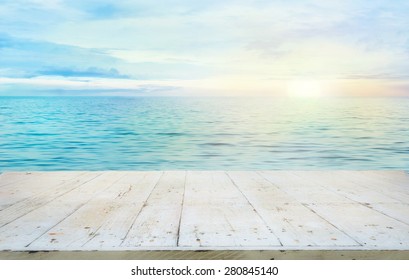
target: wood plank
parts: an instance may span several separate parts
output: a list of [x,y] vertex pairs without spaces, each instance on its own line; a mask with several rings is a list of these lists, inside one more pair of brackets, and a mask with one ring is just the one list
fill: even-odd
[[300,171],[295,174],[306,180],[314,181],[324,187],[342,195],[361,204],[362,205],[387,216],[409,225],[409,204],[401,203],[401,201],[386,195],[377,189],[373,189],[363,182],[362,183],[347,179],[352,174],[357,173],[354,171],[350,171],[345,174],[344,172],[332,171],[323,172],[307,171],[304,172]]
[[[106,222],[112,219],[119,219],[124,218],[116,216],[120,211],[122,205],[131,203],[136,209],[130,209],[130,212],[138,211],[142,203],[141,199],[137,205],[131,202],[137,198],[134,194],[138,196],[143,193],[143,188],[139,188],[142,182],[144,188],[150,192],[151,186],[155,184],[158,178],[157,174],[145,172],[123,172],[123,176],[119,180],[91,199],[82,207],[73,214],[44,234],[29,246],[33,248],[47,246],[56,249],[63,249],[67,247],[72,247],[79,248],[90,241],[95,237],[101,233],[101,229]],[[69,234],[73,228],[77,229],[74,233]],[[118,240],[113,241],[118,243]]]
[[186,178],[185,197],[183,206],[178,246],[183,247],[204,247],[211,246],[218,247],[235,246],[239,247],[254,246],[282,246],[278,239],[265,223],[259,215],[242,194],[232,182],[225,172],[215,171],[189,171]]
[[[40,180],[60,179],[64,180],[65,179],[69,179],[75,174],[79,171],[57,171],[49,172],[35,171],[30,172],[6,172],[0,174],[0,189],[11,185],[15,190],[23,188],[33,184],[33,183],[37,183],[37,179],[39,183],[44,182]],[[53,173],[53,176],[50,176],[50,173]]]
[[8,249],[21,250],[27,249],[30,244],[68,217],[74,213],[88,202],[92,198],[110,186],[123,176],[122,172],[106,172],[92,180],[76,188],[52,201],[17,219],[0,228],[0,249],[4,250]]
[[375,188],[371,188],[371,186],[366,183],[360,182],[355,180],[351,180],[351,178],[357,171],[342,172],[338,171],[328,171],[324,172],[314,171],[298,171],[293,175],[297,176],[302,180],[311,182],[342,196],[362,204],[379,203],[400,203],[401,201],[386,195],[382,192]]
[[306,206],[300,203],[293,197],[287,194],[255,172],[243,171],[241,172],[228,172],[228,174],[269,226],[278,237],[284,246],[300,246],[300,244],[307,246],[359,246],[357,242],[335,227],[323,218],[317,215]]
[[256,248],[274,250],[302,249],[367,250],[409,250],[409,187],[408,175],[401,171],[287,171],[239,172],[207,171],[125,172],[111,171],[107,172],[37,172],[30,174],[23,172],[4,173],[0,175],[0,215],[0,250],[159,250],[243,249]]
[[352,203],[353,201],[339,194],[333,192],[310,180],[303,180],[295,174],[299,171],[262,171],[258,172],[261,176],[276,186],[281,190],[290,195],[295,199],[301,203],[307,204],[312,203]]
[[401,247],[408,248],[409,244],[409,226],[372,210],[359,204],[332,203],[329,208],[328,204],[317,203],[309,205],[315,212],[327,220],[331,221],[336,227],[341,229],[360,243],[368,248],[378,247],[385,248],[397,248]]
[[0,188],[12,184],[20,183],[20,182],[32,179],[40,174],[40,172],[5,172],[0,174]]
[[[27,173],[23,172],[17,173],[13,173],[15,176],[13,176],[17,182],[9,182],[9,184],[3,186],[0,190],[0,211],[5,209],[20,201],[22,201],[32,196],[38,195],[40,192],[45,191],[53,190],[56,186],[61,185],[70,181],[74,179],[85,172],[63,172],[53,172],[51,177],[49,172],[41,172]],[[18,180],[16,176],[20,176],[23,179]]]
[[370,188],[379,191],[387,197],[389,197],[399,201],[403,203],[409,203],[409,192],[407,188],[409,183],[403,184],[397,184],[389,182],[386,180],[381,180],[377,178],[374,178],[370,176],[364,175],[359,172],[354,172],[352,173],[348,173],[348,181],[355,182],[363,186],[363,188]]
[[[409,174],[407,171],[399,170],[368,170],[366,171],[358,171],[359,175],[361,175],[365,177],[369,177],[377,180],[389,182],[399,186],[403,184],[404,185],[404,189],[409,190],[409,184],[408,186],[409,178]],[[343,172],[347,172],[349,171],[345,171]]]
[[[155,171],[144,172],[142,180],[138,181],[130,191],[121,196],[120,201],[118,201],[117,208],[105,219],[93,238],[83,245],[84,249],[98,248],[102,247],[107,248],[113,247],[117,248],[121,245],[133,223],[143,207],[144,207],[149,196],[163,175],[163,172]],[[137,172],[131,172],[130,176],[127,178],[135,176]]]
[[375,210],[395,219],[408,225],[409,225],[409,204],[401,203],[378,203],[374,204],[370,204],[367,206]]
[[386,196],[393,198],[400,201],[400,202],[407,203],[409,202],[409,181],[403,181],[399,183],[393,183],[387,180],[380,179],[376,177],[372,176],[368,176],[367,174],[361,174],[361,172],[350,172],[342,171],[346,179],[352,182],[356,182],[364,187],[370,188],[378,191],[382,193]]
[[[86,245],[111,247],[118,246],[121,242],[131,224],[132,218],[140,211],[149,195],[161,176],[162,172],[123,172],[123,176],[103,192],[89,200],[87,203],[72,215],[54,227],[30,245],[31,248],[47,246],[54,249],[60,249],[68,247],[80,248]],[[121,222],[120,228],[112,227],[112,222]],[[65,234],[72,232],[74,234]]]
[[56,199],[102,174],[101,172],[95,172],[83,173],[78,172],[69,174],[75,177],[73,179],[67,180],[61,177],[57,174],[49,175],[47,180],[35,180],[35,184],[40,184],[34,188],[29,185],[24,186],[32,191],[22,192],[15,192],[19,195],[10,195],[6,196],[6,203],[14,203],[1,210],[0,223],[0,228],[17,219]]
[[127,234],[121,246],[130,248],[143,246],[148,247],[177,247],[179,226],[183,200],[186,174],[186,171],[173,171],[171,172],[165,172],[163,176],[153,190]]

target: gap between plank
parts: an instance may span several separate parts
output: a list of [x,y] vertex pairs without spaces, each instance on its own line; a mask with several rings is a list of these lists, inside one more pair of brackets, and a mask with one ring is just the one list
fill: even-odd
[[[318,182],[314,180],[316,184],[333,193],[341,196],[356,203],[369,209],[376,212],[381,214],[398,222],[402,223],[408,226],[409,226],[409,224],[398,219],[387,214],[381,211],[368,206],[372,204],[368,204],[368,205],[364,203],[353,199],[341,193],[335,192],[337,191],[332,190],[321,183]],[[301,179],[304,179],[300,175],[294,174],[293,175]],[[408,204],[402,202],[399,204]],[[350,181],[349,182],[353,183],[355,182]],[[399,200],[395,199],[398,201],[401,201]]]
[[299,201],[290,194],[278,186],[274,183],[269,180],[265,177],[258,171],[255,173],[257,174],[261,177],[266,180],[271,184],[288,195],[292,197],[296,201],[310,211],[316,215],[321,219],[335,228],[345,235],[350,238],[354,241],[360,246],[363,246],[360,241],[359,243],[355,238],[351,236],[343,230],[338,227],[327,220],[305,204]]
[[[81,208],[94,198],[97,194],[94,196],[93,196],[85,202],[81,204],[77,207],[70,213],[58,222],[49,228],[45,230],[42,234],[35,238],[35,239],[25,246],[26,247],[28,247],[33,243],[44,235],[53,228],[61,223],[65,220],[72,215]],[[98,193],[98,194],[106,190],[111,187],[125,176],[126,175],[124,175],[120,177]],[[99,176],[99,175],[94,178],[94,179]],[[102,172],[100,175],[103,174]]]
[[149,194],[142,205],[142,206],[139,210],[132,222],[132,223],[123,239],[122,240],[119,246],[120,247],[122,246],[134,225],[138,217],[142,211],[144,209],[145,205],[151,196],[156,187],[157,187],[165,172],[163,171],[162,171],[160,176]]
[[[65,192],[57,196],[43,204],[38,206],[38,207],[32,209],[28,212],[19,216],[12,220],[0,226],[0,228],[1,228],[15,221],[20,218],[25,216],[34,211],[52,202],[58,198],[70,192],[75,190],[85,184],[95,179],[103,174],[104,173],[101,173],[96,176],[86,181],[85,181],[76,187]],[[28,197],[13,204],[8,207],[1,210],[0,211],[0,212],[5,210],[11,207],[16,204],[30,199],[30,197]],[[56,187],[61,186],[67,183],[66,181],[55,186]],[[79,175],[73,179],[71,180],[74,180],[86,173],[82,173],[84,174]]]
[[189,172],[185,171],[185,178],[184,182],[183,193],[181,205],[181,209],[180,214],[178,227],[177,236],[177,241],[176,246],[179,247],[180,235],[180,231],[182,219],[183,212],[184,206],[185,194],[186,190],[187,174]]
[[[104,223],[101,223],[101,224],[94,232],[93,236],[86,241],[86,242],[81,245],[81,247],[83,247],[88,243],[94,239],[99,234],[97,234],[100,229],[104,226]],[[147,174],[145,171],[144,174],[134,185],[137,185],[146,178]],[[70,245],[78,240],[74,240],[76,241],[72,241],[69,245]],[[122,176],[121,180],[123,178]],[[129,174],[128,172],[127,174]]]
[[255,208],[251,202],[249,200],[244,194],[238,186],[230,176],[228,173],[229,172],[224,172],[230,180],[232,183],[238,190],[243,196],[252,208],[254,212],[258,215],[263,222],[267,229],[276,237],[280,244],[280,246],[283,246],[283,244],[280,239],[269,226],[267,223]]

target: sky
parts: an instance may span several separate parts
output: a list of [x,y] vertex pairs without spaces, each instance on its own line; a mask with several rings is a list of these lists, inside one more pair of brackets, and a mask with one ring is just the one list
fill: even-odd
[[409,1],[374,0],[370,1],[351,0],[339,1],[314,0],[310,1],[285,0],[208,0],[204,1],[172,0],[143,1],[135,0],[110,1],[106,0],[0,0],[0,95],[90,94],[95,95],[263,95],[279,96],[284,95],[306,97],[348,95],[369,96],[409,96]]

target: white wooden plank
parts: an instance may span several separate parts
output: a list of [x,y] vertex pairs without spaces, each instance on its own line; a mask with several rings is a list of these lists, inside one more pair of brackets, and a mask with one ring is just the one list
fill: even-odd
[[[38,181],[40,186],[42,182],[52,179],[52,180],[57,179],[63,180],[72,178],[79,171],[56,171],[50,172],[34,171],[31,172],[7,172],[0,174],[0,189],[9,186],[16,190],[20,190],[22,188],[26,188],[27,185],[32,185],[36,186]],[[52,174],[52,176],[49,175]]]
[[[111,248],[113,247],[118,248],[123,241],[136,218],[145,204],[149,196],[163,174],[163,172],[155,171],[151,171],[145,172],[143,178],[135,184],[131,190],[120,197],[117,203],[117,207],[103,222],[99,229],[95,232],[96,234],[88,241],[83,246],[84,249],[100,248]],[[132,178],[140,172],[129,172],[131,173],[127,176],[128,180],[133,180]]]
[[400,201],[386,195],[382,192],[375,188],[374,190],[371,186],[364,182],[355,181],[350,179],[357,171],[339,172],[341,171],[298,171],[293,175],[300,177],[304,181],[308,181],[323,187],[326,189],[357,202],[364,204],[375,203],[400,203]]
[[302,203],[349,203],[354,202],[349,199],[341,195],[335,193],[310,180],[302,179],[295,174],[299,171],[262,171],[258,172],[261,176],[269,181],[283,191],[293,197],[298,201]]
[[404,223],[408,225],[409,225],[409,204],[399,203],[378,203],[374,204],[369,204],[368,207],[372,208],[375,210],[385,214],[386,215]]
[[317,215],[307,207],[298,202],[294,197],[288,195],[255,172],[244,171],[246,172],[228,172],[229,175],[257,211],[263,218],[278,237],[284,246],[346,246],[357,246],[359,244],[321,217]]
[[[0,249],[25,250],[70,250],[74,249],[93,250],[129,250],[141,248],[221,248],[248,248],[260,247],[275,250],[282,248],[280,241],[287,248],[359,248],[353,240],[361,244],[363,249],[386,248],[405,250],[409,249],[409,204],[406,199],[407,192],[406,173],[391,171],[361,171],[357,172],[345,171],[296,172],[292,171],[262,172],[188,172],[185,191],[183,196],[183,171],[177,172],[165,172],[160,180],[162,172],[105,172],[100,176],[84,184],[84,178],[96,173],[56,172],[31,174],[29,179],[21,172],[9,177],[0,175],[0,200],[5,208],[0,209],[0,221],[4,221],[0,231]],[[180,218],[179,236],[175,232]]]
[[[132,223],[147,203],[148,198],[164,172],[127,172],[126,176],[102,193],[91,200],[74,214],[50,230],[40,238],[30,245],[31,248],[46,246],[56,249],[70,248],[71,247],[88,249],[105,248],[116,248],[120,246],[132,225]],[[78,229],[73,235],[60,234],[69,232],[73,227]],[[154,219],[157,213],[151,213],[150,219]]]
[[[139,212],[142,207],[144,202],[161,175],[161,172],[123,172],[123,177],[99,194],[91,199],[82,207],[72,215],[68,217],[51,229],[30,245],[31,248],[47,246],[54,249],[62,249],[68,247],[74,247],[79,248],[93,240],[93,246],[97,247],[102,245],[109,246],[119,245],[129,225],[122,224],[122,227],[117,229],[112,227],[106,230],[107,224],[112,221],[119,220],[127,221]],[[123,233],[122,236],[108,234],[112,234],[112,230]],[[102,243],[98,242],[101,236],[104,238]],[[71,232],[73,234],[61,234]]]
[[408,221],[409,219],[408,215],[409,211],[408,204],[403,204],[398,200],[389,196],[375,188],[374,190],[364,182],[358,182],[348,179],[358,171],[341,172],[337,171],[327,171],[323,172],[311,171],[300,171],[295,174],[306,180],[310,180],[346,197],[380,213],[409,225]]
[[361,185],[378,191],[382,193],[387,196],[397,199],[404,203],[409,203],[409,180],[400,180],[400,182],[394,182],[393,176],[388,177],[384,175],[380,177],[361,172],[343,171],[339,173],[344,174],[347,181],[355,182]]
[[[138,214],[146,203],[149,196],[163,174],[163,172],[151,172],[146,172],[141,181],[138,181],[130,191],[121,197],[116,209],[105,219],[93,238],[88,241],[82,246],[86,249],[101,247],[107,248],[120,246]],[[136,175],[137,172],[132,172],[128,177],[132,177]]]
[[[12,182],[0,188],[0,210],[4,210],[5,208],[9,207],[18,202],[26,199],[32,196],[38,195],[40,192],[45,191],[54,190],[56,186],[64,184],[71,181],[85,172],[37,172],[33,173],[14,173],[14,179],[18,181]],[[15,175],[16,176],[21,177],[20,181]]]
[[124,241],[121,246],[130,248],[143,246],[144,247],[176,247],[178,239],[179,227],[184,192],[186,171],[173,171],[167,173],[166,171],[150,195],[128,232]]
[[368,248],[379,247],[385,248],[386,247],[397,248],[399,247],[408,248],[409,244],[409,226],[381,214],[359,204],[352,204],[334,203],[330,205],[318,203],[309,205],[315,212],[329,221],[337,227],[341,229],[364,246],[368,246]]
[[[44,234],[50,229],[74,213],[80,208],[87,203],[90,199],[110,186],[123,176],[123,173],[117,172],[106,172],[94,179],[42,206],[12,222],[0,228],[0,249],[8,249],[21,250],[26,249],[28,245]],[[64,234],[73,234],[71,232]]]
[[212,171],[189,171],[187,174],[185,190],[185,197],[183,206],[178,246],[199,247],[213,246],[218,247],[235,246],[239,247],[252,246],[281,246],[280,242],[268,227],[259,215],[224,172]]
[[19,183],[26,180],[30,180],[39,175],[41,173],[39,172],[5,172],[0,174],[0,188],[13,184]]
[[378,180],[385,181],[398,185],[404,184],[405,185],[405,189],[409,189],[408,181],[409,183],[409,175],[407,171],[399,170],[369,170],[365,171],[358,171],[359,175],[363,176],[367,178],[368,177]]
[[[101,172],[78,173],[69,173],[75,177],[70,180],[61,178],[58,174],[49,174],[47,180],[38,180],[39,178],[31,183],[34,185],[28,185],[24,187],[28,190],[25,192],[22,190],[11,195],[7,195],[5,199],[6,201],[15,202],[11,205],[1,210],[0,223],[0,228],[9,223],[23,216],[48,203],[89,181],[102,174]],[[18,203],[13,201],[18,200]]]

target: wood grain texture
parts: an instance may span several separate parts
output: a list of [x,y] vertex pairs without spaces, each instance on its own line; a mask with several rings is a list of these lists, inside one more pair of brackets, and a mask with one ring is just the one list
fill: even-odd
[[99,250],[226,250],[242,249],[283,250],[287,249],[308,250],[409,250],[409,175],[402,171],[176,171],[113,171],[99,172],[74,171],[70,172],[13,172],[0,174],[0,250],[78,250],[82,251]]
[[233,183],[226,173],[221,171],[191,171],[187,173],[186,186],[179,240],[178,246],[194,247],[221,246],[235,246],[239,247],[254,246],[280,246],[281,244],[278,239],[259,214]]
[[324,219],[316,214],[307,206],[299,202],[293,197],[256,173],[254,172],[229,172],[230,177],[242,191],[251,203],[277,235],[284,246],[297,246],[301,244],[308,246],[355,246],[359,245],[356,241]]

